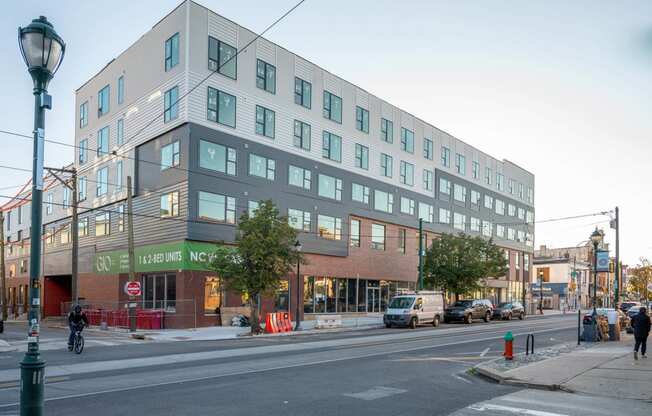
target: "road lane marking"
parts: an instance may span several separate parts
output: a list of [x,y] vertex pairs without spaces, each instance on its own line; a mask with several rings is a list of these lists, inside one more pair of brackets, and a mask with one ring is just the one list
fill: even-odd
[[457,379],[468,384],[473,384],[473,382],[472,381],[467,379],[459,374],[455,373],[453,373],[452,376]]
[[569,416],[568,414],[564,414],[521,408],[500,405],[488,404],[475,404],[468,407],[470,409],[482,412],[487,411],[499,411],[512,414],[532,416]]
[[490,349],[490,347],[488,347],[482,351],[480,355],[480,357],[484,357],[488,352]]

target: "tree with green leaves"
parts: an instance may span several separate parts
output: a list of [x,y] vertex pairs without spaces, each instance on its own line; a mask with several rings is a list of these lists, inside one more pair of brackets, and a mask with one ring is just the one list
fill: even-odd
[[628,293],[637,295],[639,300],[652,300],[652,291],[648,290],[648,286],[652,281],[652,266],[646,258],[641,258],[639,265],[629,271],[628,282],[627,280],[628,288]]
[[294,245],[297,239],[297,231],[288,224],[287,217],[280,216],[278,210],[271,200],[260,202],[258,207],[251,216],[246,210],[239,219],[238,228],[236,233],[235,246],[224,246],[218,247],[209,266],[224,282],[227,288],[245,295],[250,309],[251,333],[256,334],[261,332],[259,315],[260,297],[273,294],[280,284],[281,278],[287,275],[299,261],[303,261],[302,253],[295,250]]
[[432,242],[425,255],[424,268],[424,283],[428,286],[440,288],[448,293],[454,294],[456,300],[461,295],[470,293],[481,288],[486,278],[503,276],[508,272],[508,268],[503,249],[495,245],[491,239],[487,240],[478,236],[474,237],[460,233],[459,235],[443,234]]

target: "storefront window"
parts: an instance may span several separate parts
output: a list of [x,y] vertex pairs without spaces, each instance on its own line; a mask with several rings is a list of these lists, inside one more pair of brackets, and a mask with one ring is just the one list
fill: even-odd
[[219,278],[211,276],[205,277],[204,292],[204,313],[208,315],[217,313],[216,309],[221,307],[221,299],[222,301],[221,288]]
[[364,279],[360,279],[358,282],[358,302],[357,311],[360,312],[366,312],[366,291],[367,281]]
[[326,305],[326,313],[336,313],[336,279],[332,278],[325,278],[325,283]]
[[355,312],[357,309],[357,288],[356,279],[348,279],[348,285],[347,304],[347,308],[348,312]]
[[304,313],[314,313],[314,277],[309,277],[304,280]]
[[289,284],[288,280],[281,280],[276,293],[275,302],[275,307],[277,311],[289,311]]
[[322,277],[316,277],[314,284],[315,313],[325,313],[326,309],[326,300],[325,283],[325,279]]
[[143,307],[147,309],[164,309],[168,312],[176,312],[176,274],[163,274],[159,275],[146,275],[142,277],[142,284],[144,288],[143,293]]
[[348,279],[337,279],[337,312],[347,312],[347,287]]

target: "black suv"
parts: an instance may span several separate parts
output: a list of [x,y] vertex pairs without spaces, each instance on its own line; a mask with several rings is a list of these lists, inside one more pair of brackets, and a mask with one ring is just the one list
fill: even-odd
[[488,300],[484,299],[477,299],[473,300],[460,300],[455,302],[452,306],[445,309],[444,318],[444,322],[447,323],[454,321],[462,321],[468,324],[472,323],[474,319],[482,319],[486,322],[490,322],[493,311],[492,303]]
[[525,315],[525,311],[523,305],[519,302],[503,302],[498,305],[493,311],[493,319],[503,319],[510,320],[513,318],[519,318],[520,320],[524,319]]

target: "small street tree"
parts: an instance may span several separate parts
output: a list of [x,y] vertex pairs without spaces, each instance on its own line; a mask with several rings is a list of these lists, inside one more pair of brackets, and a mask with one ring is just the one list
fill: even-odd
[[443,234],[433,241],[425,256],[424,269],[424,281],[427,285],[440,288],[448,293],[454,294],[456,300],[461,295],[475,291],[482,287],[482,281],[488,278],[506,275],[508,269],[503,249],[495,245],[492,240],[486,240],[481,237],[474,237],[460,233],[459,235]]
[[256,334],[261,331],[259,318],[260,296],[272,294],[279,287],[281,278],[287,275],[298,261],[303,261],[302,254],[293,248],[297,238],[297,231],[288,224],[287,218],[279,215],[279,211],[271,200],[260,202],[259,206],[251,217],[246,210],[240,218],[236,235],[236,246],[219,246],[209,267],[222,278],[227,288],[246,295],[250,309],[251,333]]
[[628,290],[630,293],[634,293],[638,295],[640,300],[652,300],[652,291],[648,290],[648,286],[652,281],[652,266],[647,259],[641,257],[641,264],[631,270],[628,280]]

